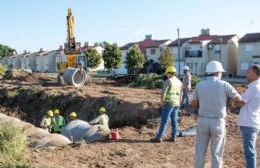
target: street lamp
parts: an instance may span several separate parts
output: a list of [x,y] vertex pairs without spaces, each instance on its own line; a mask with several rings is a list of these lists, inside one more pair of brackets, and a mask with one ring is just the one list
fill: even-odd
[[178,74],[179,72],[178,76],[180,77],[180,43],[179,32],[179,28],[177,29],[178,39],[178,62],[179,60],[178,69]]
[[221,35],[220,40],[220,62],[222,62],[222,42],[223,40]]

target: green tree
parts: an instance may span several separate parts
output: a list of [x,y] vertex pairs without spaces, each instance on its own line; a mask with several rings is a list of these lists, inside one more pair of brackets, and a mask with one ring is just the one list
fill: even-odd
[[98,66],[101,62],[101,55],[95,50],[97,49],[90,48],[86,50],[84,54],[86,55],[88,62],[87,61],[87,66],[90,68],[94,68],[98,67]]
[[127,52],[126,59],[126,66],[128,69],[133,68],[134,68],[134,75],[135,73],[135,69],[138,68],[143,68],[145,61],[144,55],[142,53],[138,45],[136,44]]
[[11,48],[8,46],[0,44],[0,57],[4,57],[10,55],[11,55],[11,53],[15,51],[16,53],[16,50]]
[[104,46],[104,51],[102,57],[103,57],[104,63],[105,68],[111,70],[113,68],[117,68],[121,66],[122,62],[121,52],[119,48],[116,43],[112,44],[110,44],[106,42],[105,41],[102,45]]
[[162,53],[159,58],[159,61],[161,69],[165,69],[169,66],[174,65],[175,59],[174,55],[172,54],[170,49],[168,46],[165,51],[165,52]]

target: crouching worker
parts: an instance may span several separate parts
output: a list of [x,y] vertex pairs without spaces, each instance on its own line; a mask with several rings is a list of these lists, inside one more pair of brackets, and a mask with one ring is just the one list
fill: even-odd
[[99,110],[99,116],[93,120],[89,122],[90,125],[97,126],[99,131],[110,131],[109,126],[109,118],[107,114],[106,113],[106,109],[103,107],[102,106]]
[[65,124],[65,120],[60,114],[59,110],[57,108],[54,112],[54,117],[52,118],[52,122],[51,122],[53,127],[52,128],[52,132],[55,133],[61,133],[63,128],[64,128]]
[[52,123],[51,122],[52,118],[54,115],[53,116],[53,111],[51,110],[50,109],[42,119],[40,125],[40,127],[44,129],[49,132],[51,132],[52,127]]
[[76,112],[72,112],[69,114],[69,118],[68,121],[69,119],[68,123],[69,122],[76,120],[77,120],[77,116]]

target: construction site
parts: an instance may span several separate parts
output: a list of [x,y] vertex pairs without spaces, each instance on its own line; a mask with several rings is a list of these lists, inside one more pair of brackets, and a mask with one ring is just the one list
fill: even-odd
[[[14,74],[10,79],[2,79],[0,86],[1,123],[13,120],[16,122],[15,126],[23,128],[28,135],[31,144],[27,153],[31,159],[32,167],[148,167],[194,167],[194,156],[195,136],[178,137],[176,143],[166,141],[158,144],[151,143],[150,139],[155,136],[157,130],[160,122],[160,90],[156,89],[134,88],[128,87],[128,83],[117,79],[110,79],[94,81],[89,80],[87,84],[80,88],[76,88],[73,86],[57,86],[56,78],[52,78],[42,74],[30,74],[26,72],[21,72]],[[88,121],[96,115],[96,112],[100,106],[105,106],[108,110],[111,128],[119,128],[120,136],[120,140],[116,141],[109,140],[96,142],[88,144],[84,142],[77,146],[70,146],[68,142],[60,140],[63,137],[58,137],[46,135],[41,128],[36,129],[34,126],[39,127],[40,120],[49,108],[59,108],[63,116],[67,116],[72,111],[76,111],[80,120]],[[237,117],[238,109],[231,101],[228,108],[227,127],[227,137],[224,156],[224,167],[243,168],[244,164],[241,138],[237,124]],[[194,114],[189,115],[185,112],[179,114],[179,130],[186,130],[196,125],[197,116]],[[247,89],[242,84],[235,87],[241,92]],[[206,166],[210,167],[210,158],[208,153]],[[20,119],[21,121],[11,118],[7,119],[7,115]],[[36,143],[43,144],[37,147],[32,145]],[[168,132],[165,138],[169,136]],[[256,145],[259,147],[260,143]]]
[[[67,22],[67,40],[64,45],[63,59],[57,59],[53,66],[57,73],[48,73],[30,72],[20,69],[10,68],[1,74],[0,85],[0,141],[6,136],[2,129],[11,122],[11,130],[20,129],[24,134],[24,140],[26,148],[19,153],[23,155],[20,159],[0,158],[0,167],[40,167],[75,168],[82,167],[91,168],[140,168],[156,168],[160,167],[167,168],[192,168],[195,164],[195,154],[196,128],[198,116],[196,110],[179,110],[178,127],[178,136],[176,142],[167,141],[170,137],[171,126],[168,126],[167,132],[162,143],[153,143],[149,141],[156,136],[161,120],[162,109],[161,98],[161,91],[158,86],[163,83],[163,79],[152,85],[159,85],[155,87],[146,87],[133,85],[138,75],[101,77],[96,74],[90,74],[87,68],[87,59],[82,53],[80,43],[76,42],[74,34],[74,20],[71,9],[68,9]],[[71,112],[77,113],[77,119],[87,123],[97,116],[100,107],[104,107],[109,118],[109,128],[113,131],[118,130],[116,139],[110,133],[100,138],[96,138],[96,132],[86,132],[76,141],[72,135],[67,136],[63,133],[51,133],[41,128],[41,121],[48,110],[59,109],[60,115],[64,117],[67,122]],[[242,168],[246,166],[243,157],[242,141],[237,121],[240,107],[234,102],[229,100],[227,110],[227,132],[223,168]],[[243,93],[246,89],[246,83],[234,82],[232,84],[239,93]],[[211,167],[210,147],[207,153],[205,167]],[[260,162],[260,154],[258,150],[257,162]],[[149,85],[152,81],[144,81]],[[260,147],[259,140],[256,148]],[[73,134],[72,130],[68,134]],[[191,88],[194,89],[195,83]],[[0,148],[1,152],[5,150]]]

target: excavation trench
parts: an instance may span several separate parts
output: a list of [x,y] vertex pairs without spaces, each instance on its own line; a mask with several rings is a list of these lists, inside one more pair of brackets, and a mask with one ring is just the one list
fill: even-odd
[[89,121],[98,115],[97,113],[99,106],[105,106],[108,112],[107,113],[110,118],[110,128],[117,128],[125,126],[132,126],[138,128],[145,124],[146,124],[147,120],[153,118],[160,116],[158,106],[151,103],[147,102],[134,103],[119,99],[115,96],[111,96],[109,95],[101,97],[96,97],[89,95],[80,96],[74,93],[74,92],[67,94],[51,95],[44,91],[37,91],[31,88],[21,88],[7,89],[3,88],[0,92],[0,105],[13,111],[17,112],[20,118],[25,121],[33,124],[38,127],[42,118],[45,114],[48,109],[52,109],[56,108],[60,109],[62,115],[66,117],[70,112],[74,111],[78,113],[78,118],[87,121]]

